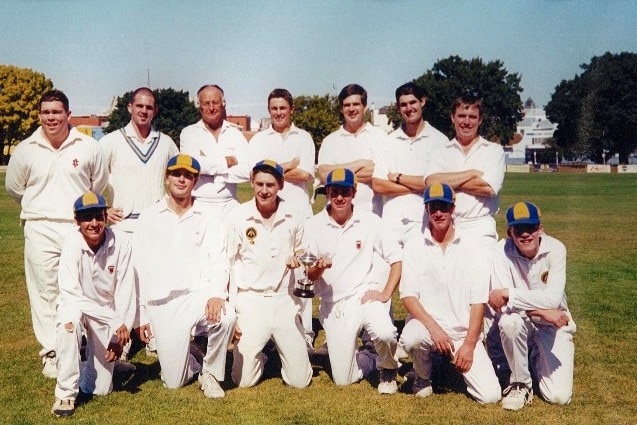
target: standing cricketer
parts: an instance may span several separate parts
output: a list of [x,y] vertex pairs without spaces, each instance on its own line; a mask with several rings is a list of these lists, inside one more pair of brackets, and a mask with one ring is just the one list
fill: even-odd
[[254,194],[253,199],[240,205],[230,217],[233,247],[229,254],[234,257],[233,278],[237,288],[236,304],[237,324],[235,333],[237,340],[234,347],[232,374],[233,381],[240,387],[254,386],[262,376],[267,358],[262,351],[268,341],[273,340],[282,362],[281,374],[285,383],[296,388],[304,388],[310,384],[312,372],[299,313],[301,306],[301,300],[293,295],[294,279],[293,269],[301,266],[296,256],[300,251],[303,234],[304,216],[277,195],[284,185],[284,170],[279,164],[271,160],[262,160],[253,167],[251,175],[251,184]]
[[21,205],[20,219],[24,228],[25,246],[24,250],[26,282],[29,296],[34,333],[41,347],[39,354],[43,366],[42,373],[49,378],[57,378],[56,357],[56,328],[55,324],[56,300],[59,293],[58,282],[58,265],[64,237],[75,228],[72,206],[77,197],[88,191],[100,194],[108,183],[108,173],[103,158],[103,154],[97,142],[69,125],[70,114],[68,97],[60,90],[50,90],[42,95],[39,101],[39,115],[41,126],[29,137],[18,144],[8,164],[5,183],[8,194]]
[[[489,304],[497,312],[493,328],[498,331],[506,361],[499,369],[510,371],[509,386],[505,389],[501,407],[508,410],[517,410],[532,402],[533,396],[531,369],[537,378],[540,393],[548,402],[561,405],[569,403],[572,395],[574,360],[574,350],[573,337],[576,330],[576,325],[568,308],[565,292],[566,274],[566,249],[560,241],[544,233],[539,208],[530,202],[520,202],[507,209],[507,238],[497,245]],[[500,353],[499,347],[492,351],[494,341],[490,335],[487,341],[490,352]],[[497,363],[501,359],[492,358]]]
[[402,280],[400,284],[400,296],[409,314],[400,341],[412,358],[416,375],[412,389],[417,397],[426,397],[432,394],[431,378],[432,366],[431,351],[436,352],[451,359],[457,370],[462,373],[469,394],[481,404],[496,403],[501,397],[499,383],[482,341],[481,327],[485,304],[488,300],[489,282],[489,266],[476,253],[480,250],[477,244],[454,226],[453,216],[455,195],[451,187],[445,184],[433,184],[424,191],[424,200],[429,222],[422,237],[410,239],[405,246],[403,259]]
[[[106,395],[112,391],[112,376],[115,362],[130,339],[130,333],[137,309],[137,300],[134,270],[131,264],[130,238],[117,231],[106,228],[106,200],[100,195],[88,192],[77,199],[74,205],[75,221],[79,228],[67,236],[62,249],[58,276],[60,295],[57,310],[57,339],[56,343],[58,375],[52,412],[55,416],[71,416],[75,409],[75,402],[80,389],[84,394]],[[82,335],[86,335],[86,361],[81,363],[80,353]]]
[[[154,336],[164,385],[170,389],[178,388],[184,385],[200,372],[198,381],[205,396],[209,398],[222,398],[226,394],[218,383],[224,380],[227,348],[235,325],[234,311],[228,307],[228,263],[226,253],[226,231],[220,218],[201,206],[198,200],[191,195],[199,175],[200,166],[195,159],[187,155],[180,154],[168,160],[165,181],[168,195],[155,205],[142,212],[134,235],[135,265],[138,275],[140,298],[140,338],[147,343]],[[201,366],[189,347],[192,331],[196,334],[206,334],[208,338],[207,350]]]

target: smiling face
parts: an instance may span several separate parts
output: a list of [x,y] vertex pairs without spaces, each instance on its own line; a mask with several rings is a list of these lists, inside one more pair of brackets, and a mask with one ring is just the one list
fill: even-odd
[[151,127],[151,123],[157,111],[155,107],[155,100],[152,94],[141,90],[128,105],[128,111],[131,115],[131,119],[134,125],[139,129],[148,129]]
[[329,215],[338,223],[342,224],[352,215],[352,202],[356,192],[355,188],[336,185],[326,187],[326,193],[330,204]]
[[472,105],[463,103],[458,106],[453,114],[452,113],[451,119],[454,125],[456,138],[460,144],[467,145],[477,138],[479,129],[482,122],[482,118],[480,114],[480,110],[476,105]]
[[226,105],[223,94],[220,90],[215,87],[207,87],[200,92],[198,96],[200,114],[202,119],[208,128],[215,130],[222,126],[225,108]]
[[185,169],[177,169],[173,170],[167,171],[165,182],[170,197],[176,200],[190,199],[194,187],[197,181],[198,177],[197,175]]
[[289,129],[291,125],[293,109],[285,99],[281,98],[271,98],[268,103],[268,109],[273,129],[278,132],[281,133]]
[[514,242],[520,254],[526,258],[531,259],[535,257],[539,251],[539,249],[543,228],[541,224],[533,225],[523,224],[508,227],[507,233]]
[[426,103],[425,98],[419,99],[413,94],[399,96],[398,103],[398,109],[403,121],[407,125],[419,125],[423,120],[423,115],[422,110]]
[[106,209],[102,208],[92,208],[75,212],[75,219],[76,223],[79,227],[81,233],[88,246],[95,252],[103,242],[105,235],[104,235],[106,215]]
[[274,175],[263,171],[255,171],[251,178],[251,183],[257,208],[262,214],[268,215],[276,211],[278,206],[277,200],[278,192],[282,187],[281,183],[277,179]]
[[355,132],[361,128],[365,123],[365,115],[366,107],[363,103],[361,96],[357,94],[355,95],[350,95],[343,100],[341,108],[341,112],[343,116],[345,129],[350,132]]
[[429,219],[429,223],[431,231],[446,232],[448,228],[452,225],[452,217],[455,206],[450,203],[442,201],[431,201],[426,204],[426,209]]
[[43,131],[46,138],[53,143],[61,143],[66,139],[69,133],[69,120],[71,112],[66,110],[63,103],[60,101],[54,100],[56,101],[46,101],[42,102],[40,107],[39,116]]

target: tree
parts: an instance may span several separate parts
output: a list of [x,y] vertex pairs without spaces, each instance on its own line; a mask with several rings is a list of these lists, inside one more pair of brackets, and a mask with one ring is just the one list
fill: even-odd
[[[425,119],[449,137],[453,137],[453,126],[450,119],[450,109],[455,99],[464,92],[469,91],[473,92],[482,99],[483,121],[480,130],[480,134],[487,139],[504,145],[508,144],[516,130],[517,124],[522,118],[522,109],[520,77],[517,73],[509,73],[504,67],[502,62],[498,60],[485,63],[479,57],[468,60],[463,59],[458,56],[452,56],[437,61],[429,71],[412,81],[424,88],[427,94],[427,102],[424,109],[424,115]],[[394,110],[389,112],[388,116],[392,121],[395,128],[400,124],[400,117],[396,111],[396,106],[392,105]]]
[[[156,105],[159,111],[153,121],[154,128],[167,134],[179,145],[179,136],[183,128],[199,120],[200,116],[198,110],[193,101],[189,99],[189,92],[180,91],[170,88],[153,90],[156,101]],[[117,98],[116,107],[109,116],[109,124],[106,130],[107,133],[118,129],[127,125],[130,120],[130,114],[128,113],[127,106],[130,101],[133,92],[130,91]]]
[[615,54],[607,52],[603,56],[593,57],[590,63],[580,65],[584,72],[570,80],[563,80],[556,88],[546,109],[548,119],[558,124],[558,128],[554,136],[554,144],[564,152],[564,156],[569,159],[587,158],[602,163],[603,156],[619,154],[619,162],[624,164],[628,162],[628,156],[637,149],[637,67],[637,54],[626,52]]
[[324,138],[340,126],[340,114],[337,97],[328,94],[321,96],[298,96],[294,98],[294,105],[295,109],[292,116],[293,121],[295,125],[309,132],[314,141],[317,153]]
[[52,82],[43,74],[27,68],[21,68],[10,65],[0,65],[0,164],[5,164],[5,147],[8,154],[10,151],[10,147],[29,136],[39,126],[39,98],[44,92],[53,88]]

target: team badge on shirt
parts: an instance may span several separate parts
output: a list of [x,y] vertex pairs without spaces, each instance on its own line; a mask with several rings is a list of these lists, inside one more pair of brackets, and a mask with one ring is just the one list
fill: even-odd
[[362,242],[361,240],[357,240],[356,243],[356,249],[360,250],[362,246]]
[[546,284],[548,280],[548,277],[549,273],[550,272],[546,271],[541,274],[540,279],[543,284]]
[[257,236],[257,231],[254,227],[250,227],[246,230],[245,234],[250,244],[254,244],[254,240]]
[[114,272],[114,266],[110,265],[112,266],[108,266],[108,270],[110,274],[113,274]]
[[79,164],[79,163],[78,159],[73,159],[72,164],[74,168],[77,168]]

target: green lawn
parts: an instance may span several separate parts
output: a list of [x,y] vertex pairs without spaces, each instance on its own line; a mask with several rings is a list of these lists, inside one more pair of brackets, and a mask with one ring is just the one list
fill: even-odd
[[[321,362],[314,362],[315,375],[311,386],[303,391],[284,387],[279,376],[270,376],[252,389],[236,389],[229,386],[225,400],[207,400],[195,384],[179,390],[168,391],[161,386],[158,363],[140,350],[132,360],[138,367],[137,374],[118,384],[116,391],[107,397],[98,397],[79,407],[71,420],[53,419],[49,413],[53,400],[54,381],[45,379],[39,372],[38,347],[32,332],[23,270],[22,235],[18,220],[19,208],[0,190],[0,244],[2,251],[0,266],[0,326],[3,330],[0,346],[0,423],[13,424],[80,423],[85,424],[193,424],[197,423],[276,424],[376,423],[381,424],[514,424],[631,424],[637,422],[637,271],[637,175],[546,174],[507,174],[501,199],[502,211],[497,217],[500,236],[504,229],[504,210],[515,201],[530,200],[541,208],[546,231],[564,242],[569,252],[567,292],[572,313],[577,324],[574,396],[571,405],[562,407],[549,405],[536,396],[533,405],[518,412],[504,412],[499,405],[480,406],[464,395],[451,392],[420,400],[405,392],[389,397],[379,397],[374,386],[365,381],[348,387],[336,387],[330,380]],[[404,308],[396,302],[396,319],[404,319]],[[4,185],[4,174],[0,174],[0,184]]]

